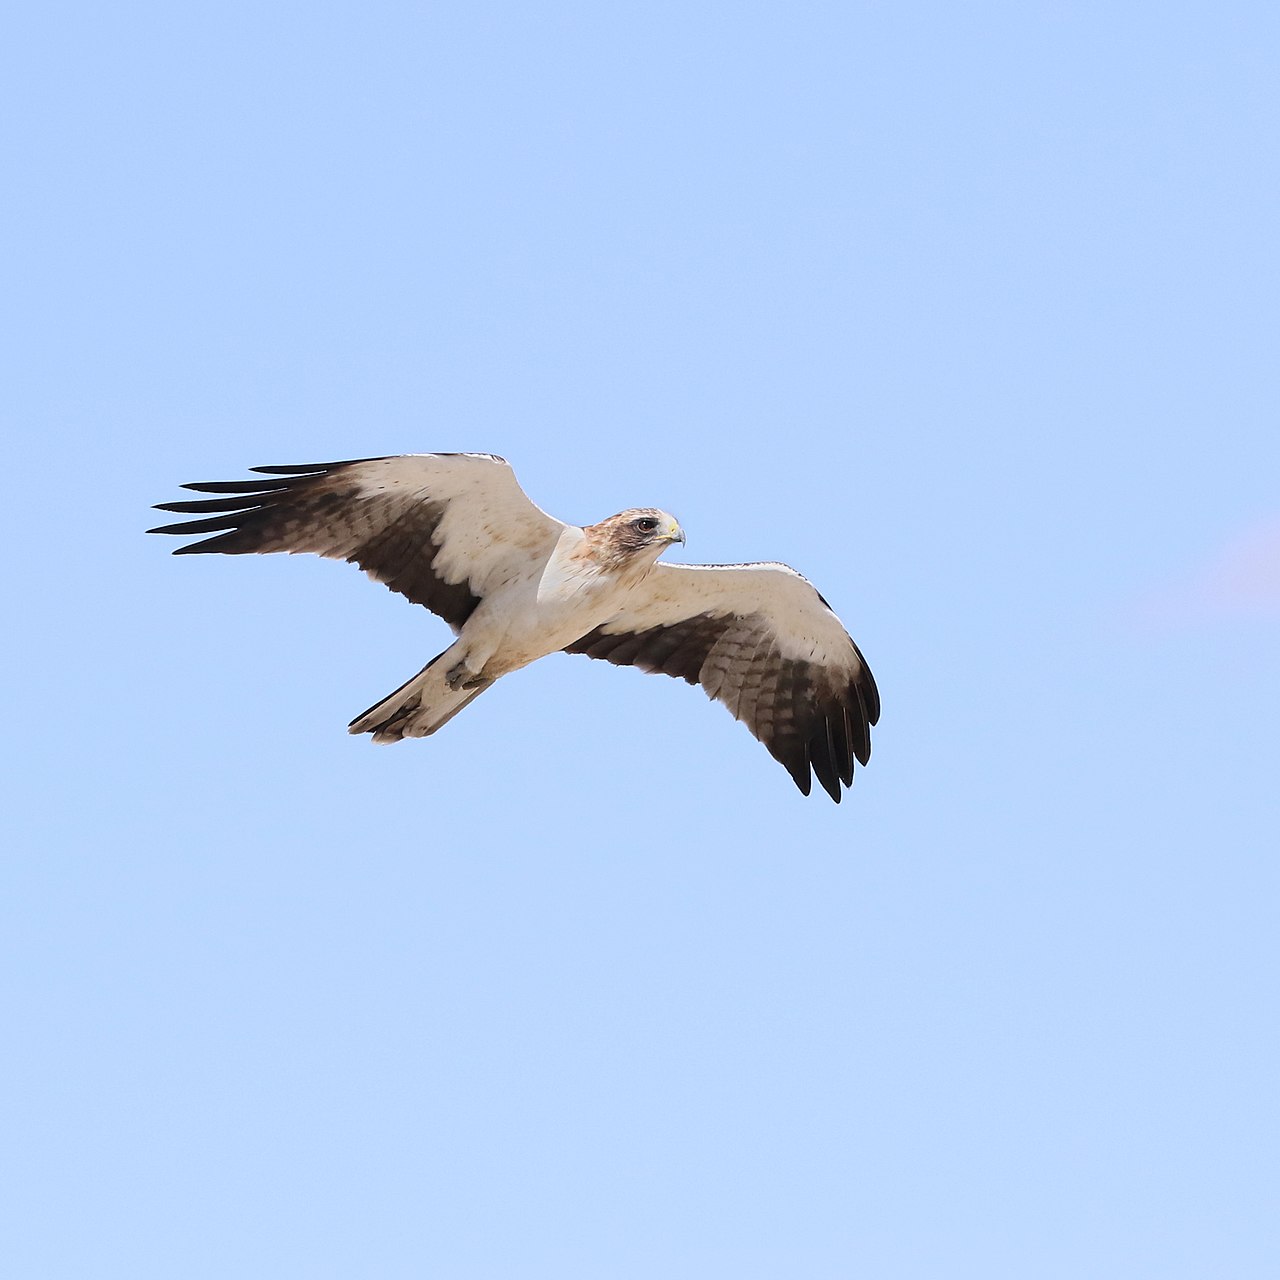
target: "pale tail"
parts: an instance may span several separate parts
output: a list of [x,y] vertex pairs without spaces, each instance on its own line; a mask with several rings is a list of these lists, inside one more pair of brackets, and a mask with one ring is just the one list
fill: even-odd
[[349,733],[372,733],[374,741],[380,743],[395,742],[407,737],[421,737],[433,734],[491,685],[492,680],[473,688],[450,689],[445,679],[452,663],[440,661],[451,651],[447,650],[435,658],[420,672],[399,688],[350,722]]

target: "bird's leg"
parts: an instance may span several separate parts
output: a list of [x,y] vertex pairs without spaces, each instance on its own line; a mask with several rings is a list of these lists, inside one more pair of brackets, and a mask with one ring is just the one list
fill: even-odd
[[458,663],[448,671],[445,678],[447,686],[451,691],[468,690],[486,686],[492,682],[470,671],[463,661]]

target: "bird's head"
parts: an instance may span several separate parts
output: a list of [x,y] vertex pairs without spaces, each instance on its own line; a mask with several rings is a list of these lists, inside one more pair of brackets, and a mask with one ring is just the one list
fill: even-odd
[[677,520],[667,512],[654,508],[640,508],[623,511],[585,529],[594,553],[611,568],[620,568],[626,565],[652,565],[671,543],[685,543],[685,534]]

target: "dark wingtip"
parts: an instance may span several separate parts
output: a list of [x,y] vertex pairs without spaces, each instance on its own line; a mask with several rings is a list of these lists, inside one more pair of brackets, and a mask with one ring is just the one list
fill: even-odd
[[825,715],[817,727],[809,745],[808,753],[812,768],[824,790],[838,803],[840,792],[839,770],[830,722]]
[[239,512],[245,514],[269,505],[270,495],[255,494],[211,499],[194,500],[155,504],[154,509],[162,511],[186,514],[209,514],[219,512]]
[[835,710],[832,722],[833,734],[835,739],[840,777],[846,787],[852,785],[854,773],[854,760],[853,741],[848,709],[847,705],[841,704]]
[[181,484],[181,488],[202,493],[227,494],[266,494],[286,489],[291,482],[283,479],[273,480],[249,480],[192,482]]
[[158,527],[150,531],[155,533],[190,535],[238,529],[242,522],[242,513],[222,513],[204,519],[188,520]]
[[846,689],[845,702],[846,717],[851,739],[852,753],[859,763],[865,767],[869,763],[871,752],[870,727],[874,722],[869,714],[861,684],[855,681]]
[[833,776],[829,779],[824,777],[822,773],[818,773],[819,781],[823,788],[836,805],[841,802],[841,787],[838,779]]
[[[234,529],[175,548],[172,554],[177,555],[219,553],[230,554],[243,554],[256,548],[237,545],[240,531]],[[188,529],[180,532],[190,532]]]
[[323,472],[342,464],[331,462],[328,463],[281,466],[256,466],[248,469],[255,473],[276,476],[299,476]]
[[869,725],[873,726],[877,724],[880,716],[880,697],[876,682],[864,659],[863,663],[864,685],[864,701],[866,705]]
[[785,755],[778,757],[801,792],[806,797],[811,793],[812,779],[807,744],[800,743],[787,750],[788,759]]

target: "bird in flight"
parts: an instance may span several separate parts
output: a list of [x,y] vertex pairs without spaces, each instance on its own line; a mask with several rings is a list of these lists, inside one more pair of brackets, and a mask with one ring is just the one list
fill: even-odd
[[499,678],[557,651],[573,653],[695,682],[749,728],[808,796],[813,774],[835,802],[853,781],[854,760],[866,766],[880,707],[876,685],[864,658],[824,599],[806,579],[783,564],[681,565],[657,562],[665,549],[686,539],[675,518],[656,508],[629,509],[585,528],[563,523],[531,503],[505,459],[484,453],[407,455],[301,466],[252,468],[259,478],[181,486],[212,497],[159,504],[157,509],[195,517],[148,531],[176,535],[215,535],[177,548],[174,554],[304,552],[355,563],[387,587],[445,619],[457,639],[410,680],[352,721],[348,729],[386,743],[433,734]]

